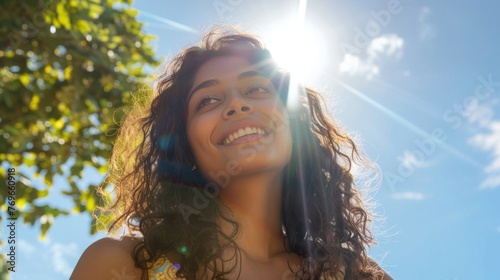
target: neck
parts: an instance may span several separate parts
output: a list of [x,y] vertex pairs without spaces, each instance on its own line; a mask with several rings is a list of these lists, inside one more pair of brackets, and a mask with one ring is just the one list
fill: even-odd
[[220,194],[220,199],[229,209],[225,215],[239,224],[238,234],[234,240],[240,249],[247,257],[259,260],[268,260],[284,251],[283,242],[283,235],[281,221],[281,189],[282,184],[281,173],[272,173],[254,174],[234,179]]

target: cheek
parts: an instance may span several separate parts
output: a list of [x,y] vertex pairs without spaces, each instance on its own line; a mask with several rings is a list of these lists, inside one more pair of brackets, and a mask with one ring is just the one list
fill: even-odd
[[188,122],[187,127],[187,136],[188,142],[190,146],[193,151],[195,158],[197,158],[199,154],[199,152],[202,148],[203,142],[204,137],[203,136],[205,132],[202,125],[200,121],[192,120]]
[[200,163],[211,157],[211,152],[213,149],[211,142],[212,133],[214,129],[213,122],[208,118],[194,118],[188,121],[186,130],[188,143],[191,148],[196,161],[196,162]]
[[279,129],[280,129],[280,133],[282,138],[281,141],[283,144],[284,150],[289,160],[291,158],[292,150],[292,135],[288,118],[288,117],[285,113],[285,115],[281,117],[285,118],[284,121]]
[[292,137],[291,133],[289,116],[285,107],[281,102],[282,101],[278,101],[273,104],[272,108],[270,108],[272,113],[269,116],[275,127],[276,133],[276,139],[279,146],[280,154],[284,157],[289,159],[291,157],[292,149]]
[[286,109],[282,103],[280,102],[282,101],[278,101],[273,104],[272,108],[270,108],[270,113],[271,111],[270,117],[272,121],[276,128],[277,133],[278,132],[282,132],[285,134],[290,135],[290,128],[289,117]]
[[279,122],[280,126],[277,128],[282,131],[280,132],[282,133],[284,138],[283,140],[287,145],[287,149],[289,149],[291,155],[292,145],[292,135],[290,125],[290,121],[288,113],[285,107],[280,102],[279,113],[278,115],[277,113],[277,118],[279,118]]

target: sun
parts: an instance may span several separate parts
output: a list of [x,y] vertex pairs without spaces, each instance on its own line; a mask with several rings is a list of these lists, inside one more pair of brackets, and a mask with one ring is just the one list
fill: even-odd
[[326,43],[320,29],[310,24],[304,24],[304,26],[298,26],[296,24],[286,23],[276,24],[272,27],[267,29],[263,36],[267,48],[271,53],[278,65],[291,73],[302,83],[314,81],[323,71],[328,61],[328,55],[326,51]]
[[326,49],[326,43],[320,29],[310,24],[297,24],[297,21],[288,22],[284,22],[267,27],[262,36],[266,45],[266,48],[270,51],[273,58],[279,66],[290,73],[290,83],[287,106],[289,110],[293,110],[299,107],[299,85],[312,85],[321,84],[321,78],[324,77],[324,71],[329,59]]

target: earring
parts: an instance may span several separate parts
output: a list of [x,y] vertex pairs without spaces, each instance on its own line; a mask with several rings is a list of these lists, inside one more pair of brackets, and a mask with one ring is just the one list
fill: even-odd
[[193,171],[197,169],[197,167],[195,163],[192,167],[192,171]]

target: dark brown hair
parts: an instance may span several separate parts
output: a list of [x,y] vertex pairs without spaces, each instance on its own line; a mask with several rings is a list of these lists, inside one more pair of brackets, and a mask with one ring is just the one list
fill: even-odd
[[[186,137],[187,105],[187,94],[192,86],[194,76],[201,65],[213,57],[231,54],[246,55],[267,73],[281,94],[282,101],[286,104],[289,84],[289,75],[277,67],[270,54],[256,38],[230,28],[219,28],[207,33],[200,46],[187,48],[167,64],[166,68],[159,74],[153,91],[138,99],[122,126],[113,150],[108,181],[114,185],[116,193],[116,201],[111,209],[118,214],[111,228],[126,226],[132,234],[138,234],[142,237],[133,254],[136,265],[146,271],[155,261],[172,253],[178,256],[178,277],[193,279],[202,274],[207,278],[220,279],[236,268],[237,264],[220,272],[217,265],[222,255],[221,237],[237,247],[232,240],[238,230],[237,223],[223,216],[219,200],[205,191],[209,183],[197,170],[192,170],[195,161]],[[300,270],[296,275],[299,279],[317,279],[321,276],[332,277],[343,274],[345,279],[371,279],[377,272],[367,256],[366,247],[374,242],[369,228],[370,216],[354,183],[350,170],[354,159],[363,161],[353,140],[325,114],[320,94],[307,88],[301,91],[305,101],[298,110],[289,113],[293,143],[292,158],[284,172],[282,199],[282,225],[289,245],[287,249],[304,258]],[[223,233],[215,222],[216,218],[222,218],[234,225],[234,231],[228,235]]]

